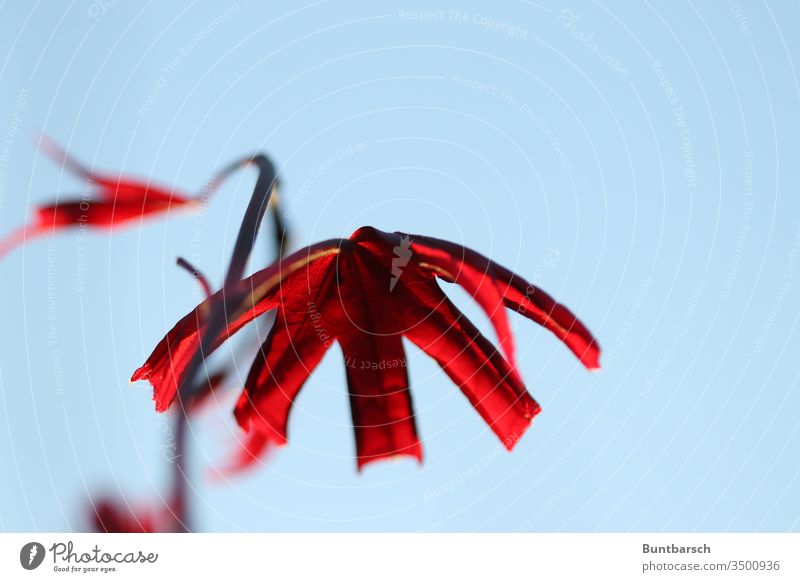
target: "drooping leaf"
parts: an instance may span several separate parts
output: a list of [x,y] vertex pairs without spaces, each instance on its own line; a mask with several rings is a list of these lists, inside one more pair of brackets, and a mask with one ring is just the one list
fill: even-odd
[[[263,450],[267,443],[282,444],[288,439],[288,420],[294,399],[333,341],[339,342],[344,356],[359,468],[371,461],[404,454],[421,460],[422,453],[413,410],[402,338],[408,339],[436,361],[507,448],[512,449],[541,408],[529,394],[514,365],[513,341],[504,308],[514,309],[554,333],[590,370],[599,366],[600,347],[586,328],[568,309],[515,274],[474,251],[446,241],[399,233],[386,233],[366,226],[348,238],[328,241],[303,249],[242,281],[235,291],[240,294],[227,315],[227,329],[215,340],[214,347],[264,311],[277,309],[276,321],[254,362],[234,413],[243,429],[262,435],[253,441]],[[199,336],[212,298],[185,316],[165,337],[133,378],[150,380],[159,411],[166,409],[175,397],[176,380],[199,347]],[[495,328],[501,347],[495,347],[446,297],[436,280],[459,284],[478,302]],[[248,465],[246,457],[233,465]]]

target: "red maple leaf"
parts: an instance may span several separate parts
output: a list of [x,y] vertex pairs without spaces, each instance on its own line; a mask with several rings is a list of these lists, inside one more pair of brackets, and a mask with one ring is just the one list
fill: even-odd
[[229,165],[210,181],[199,195],[193,196],[177,192],[174,188],[159,185],[147,180],[95,172],[73,158],[57,144],[43,135],[40,144],[43,150],[50,158],[90,186],[90,191],[87,195],[63,199],[35,207],[33,221],[10,233],[0,241],[0,258],[18,246],[34,238],[72,227],[99,229],[108,229],[175,211],[199,208],[226,177],[236,170],[252,162],[253,158],[246,158]]
[[[233,285],[226,286],[179,321],[160,342],[142,367],[133,374],[132,380],[148,380],[153,386],[157,411],[166,411],[184,382],[185,371],[199,350],[212,305],[222,302],[227,306],[224,330],[213,339],[211,351],[253,319],[267,311],[276,309],[276,321],[252,366],[234,413],[238,422],[249,434],[248,458],[238,460],[244,466],[268,445],[286,443],[289,411],[299,391],[334,340],[340,344],[345,360],[359,469],[369,462],[397,455],[409,455],[421,461],[422,453],[414,418],[402,336],[420,348],[438,363],[510,451],[541,408],[527,391],[515,368],[513,342],[504,308],[513,309],[554,333],[589,369],[599,368],[599,346],[585,326],[565,307],[517,275],[476,252],[453,243],[427,237],[384,232],[364,226],[347,239],[336,239],[312,245]],[[502,354],[453,304],[438,286],[437,279],[461,285],[486,312],[498,337]]]

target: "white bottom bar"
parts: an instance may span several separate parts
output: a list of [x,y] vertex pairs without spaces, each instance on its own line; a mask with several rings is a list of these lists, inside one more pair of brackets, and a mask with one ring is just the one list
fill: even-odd
[[155,576],[157,580],[188,580],[194,575],[200,580],[252,579],[253,573],[266,580],[385,581],[434,580],[438,581],[559,580],[679,580],[800,581],[800,534],[193,534],[187,535],[173,534],[0,534],[0,580],[96,579],[111,580],[140,580]]

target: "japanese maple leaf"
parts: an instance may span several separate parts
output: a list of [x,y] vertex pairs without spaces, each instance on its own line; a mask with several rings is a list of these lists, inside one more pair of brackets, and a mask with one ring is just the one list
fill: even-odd
[[252,158],[240,160],[223,169],[215,178],[210,181],[199,195],[193,196],[180,193],[172,188],[158,185],[148,180],[95,172],[73,158],[52,140],[43,136],[39,144],[47,155],[77,177],[82,179],[91,187],[90,196],[60,199],[54,202],[36,207],[32,222],[19,228],[0,240],[0,258],[18,246],[34,238],[72,227],[82,227],[96,229],[111,229],[137,221],[175,211],[198,208],[208,198],[224,179],[237,169],[251,162]]
[[[258,446],[249,448],[252,459],[269,444],[286,444],[290,408],[303,385],[334,341],[340,345],[344,356],[359,469],[369,462],[402,454],[423,459],[409,388],[403,336],[433,358],[465,395],[470,403],[510,451],[541,408],[529,394],[515,367],[514,347],[505,308],[513,309],[554,333],[589,370],[599,368],[599,346],[585,326],[565,307],[517,275],[476,252],[453,243],[428,237],[384,232],[364,226],[347,239],[336,239],[312,245],[216,293],[180,320],[158,345],[142,367],[133,374],[132,381],[145,379],[152,383],[157,410],[164,411],[172,404],[190,362],[197,356],[212,306],[218,301],[234,307],[226,310],[226,327],[213,340],[209,353],[253,319],[268,310],[276,310],[274,324],[250,370],[234,413],[238,423]],[[502,353],[475,327],[445,295],[437,281],[460,284],[477,302],[491,319]]]

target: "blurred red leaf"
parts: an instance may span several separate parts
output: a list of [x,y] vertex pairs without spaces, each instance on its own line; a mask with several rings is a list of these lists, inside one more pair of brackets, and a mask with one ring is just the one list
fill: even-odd
[[100,500],[93,502],[90,517],[91,526],[94,531],[101,533],[166,533],[174,530],[172,516],[167,509],[159,513],[150,508],[142,507],[134,509],[125,503],[118,500],[113,500],[109,498],[101,498]]
[[57,144],[44,135],[40,139],[40,146],[45,154],[72,174],[81,179],[90,187],[83,195],[61,198],[49,204],[40,205],[35,208],[33,220],[0,239],[0,258],[20,245],[32,239],[68,228],[75,227],[98,229],[109,229],[171,212],[199,207],[231,173],[251,162],[253,158],[245,158],[227,166],[208,183],[200,195],[192,196],[177,191],[173,188],[159,185],[148,180],[102,173],[93,171],[72,157]]

